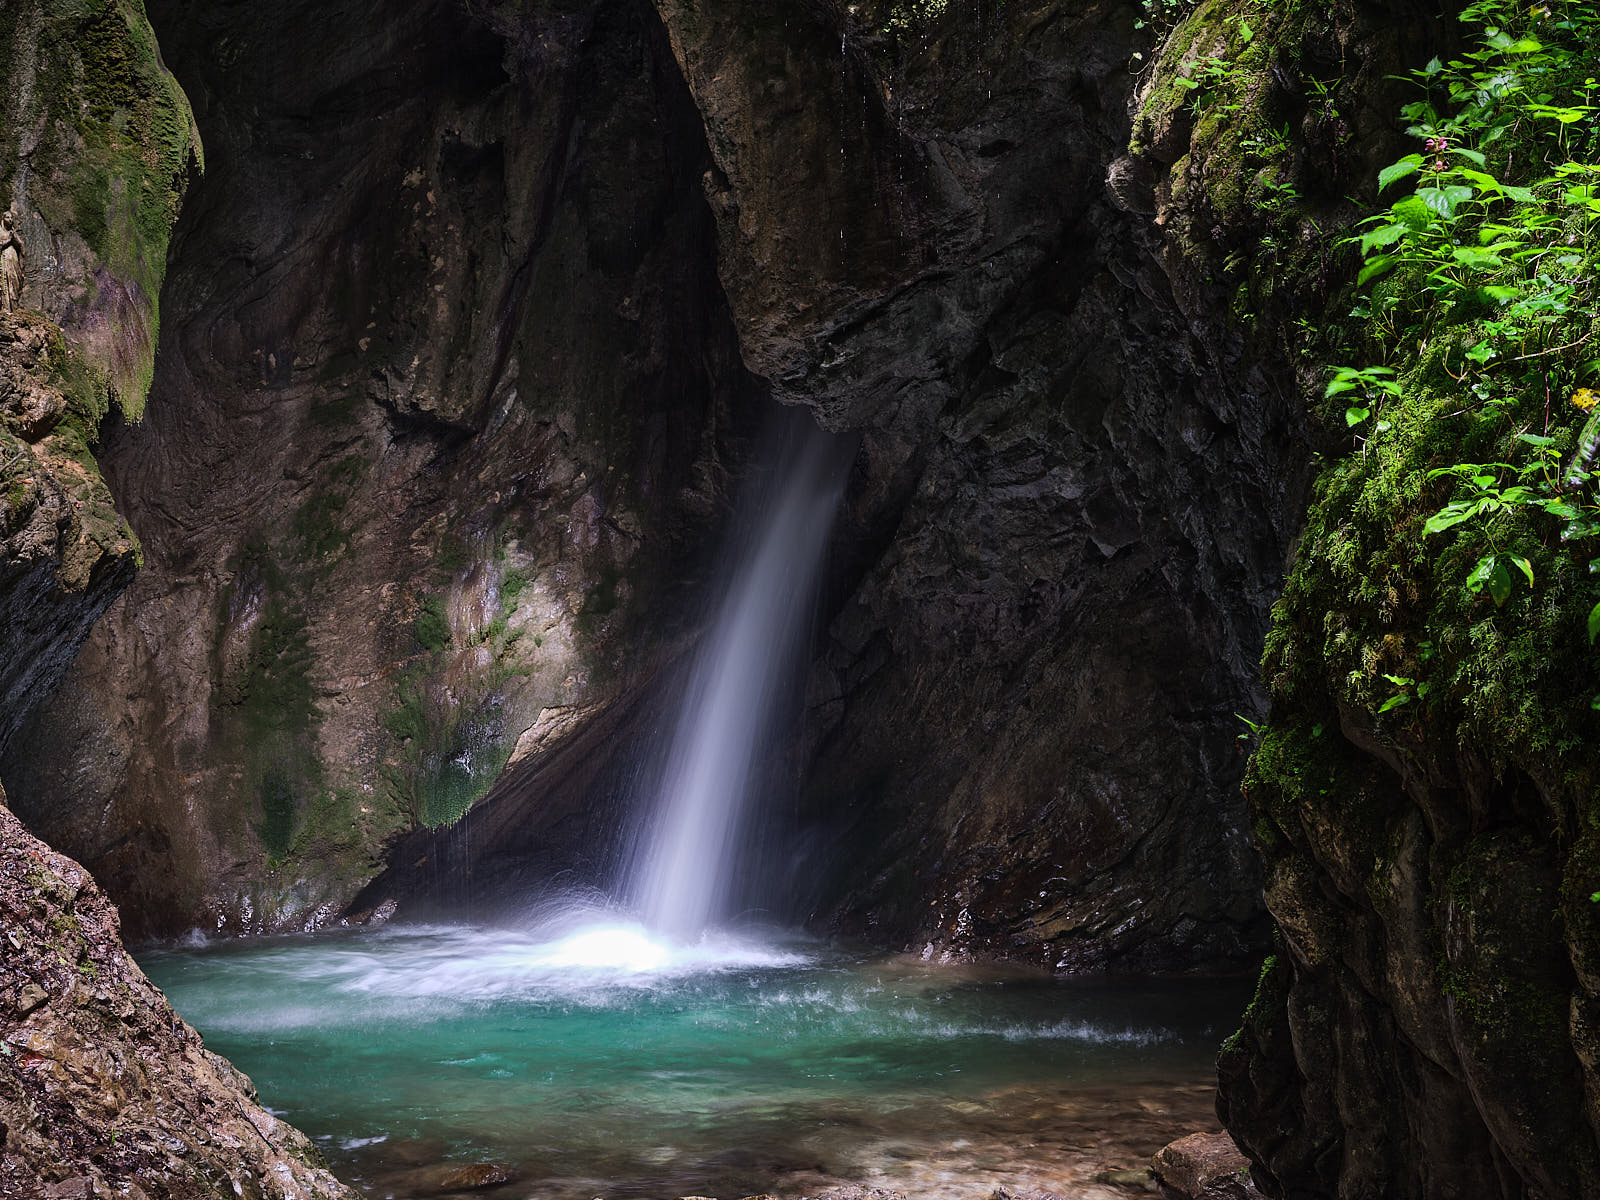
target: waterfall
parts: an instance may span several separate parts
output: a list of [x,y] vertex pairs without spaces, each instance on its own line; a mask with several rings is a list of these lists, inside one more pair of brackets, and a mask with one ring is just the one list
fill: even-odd
[[806,415],[796,417],[766,487],[758,489],[759,515],[727,563],[727,589],[692,664],[654,797],[653,812],[634,862],[631,900],[650,928],[678,937],[692,936],[729,915],[726,911],[761,751],[787,696],[810,631],[810,617],[831,526],[842,495],[853,440],[822,433]]

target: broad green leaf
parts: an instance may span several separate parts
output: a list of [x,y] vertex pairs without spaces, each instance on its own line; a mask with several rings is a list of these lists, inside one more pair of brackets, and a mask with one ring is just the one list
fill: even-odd
[[1513,580],[1504,563],[1497,559],[1487,578],[1486,585],[1491,597],[1497,607],[1502,607],[1513,591]]
[[1592,645],[1600,635],[1600,603],[1597,603],[1588,616],[1587,621],[1588,637]]
[[1394,255],[1379,255],[1367,261],[1359,273],[1357,279],[1357,286],[1362,285],[1387,273],[1399,259]]
[[1399,224],[1392,224],[1367,232],[1360,240],[1360,250],[1364,256],[1373,249],[1387,247],[1399,240],[1408,231],[1406,226]]
[[1547,446],[1553,444],[1556,440],[1552,437],[1525,432],[1518,435],[1518,440],[1531,445],[1538,446]]
[[1464,352],[1467,359],[1482,364],[1486,363],[1497,354],[1492,346],[1487,340],[1476,344]]
[[1380,193],[1395,182],[1416,173],[1421,168],[1422,160],[1420,155],[1412,154],[1380,170],[1378,180]]
[[1517,299],[1521,293],[1518,288],[1496,285],[1488,285],[1478,289],[1479,294],[1490,301],[1500,304],[1505,304]]
[[1424,534],[1431,534],[1443,531],[1466,520],[1474,514],[1474,508],[1464,505],[1452,504],[1430,518],[1424,525]]
[[1452,250],[1452,258],[1456,262],[1473,269],[1496,269],[1504,266],[1504,260],[1497,254],[1476,247],[1458,246]]
[[1485,155],[1478,151],[1462,147],[1458,147],[1453,150],[1455,154],[1468,159],[1481,167],[1486,165],[1487,160]]
[[1425,202],[1416,195],[1412,195],[1402,198],[1390,207],[1395,219],[1408,228],[1419,232],[1427,229],[1433,220],[1433,212]]
[[1511,555],[1510,558],[1512,563],[1525,577],[1530,587],[1534,585],[1534,572],[1530,560],[1523,556]]
[[1347,427],[1352,427],[1367,419],[1370,415],[1370,408],[1352,406],[1346,409],[1345,416]]
[[1451,186],[1419,188],[1415,194],[1428,208],[1445,220],[1453,220],[1458,205],[1472,198],[1475,190],[1464,185],[1449,185]]
[[1378,710],[1379,714],[1387,712],[1397,707],[1407,704],[1411,701],[1411,696],[1406,693],[1401,693],[1392,697],[1383,703]]

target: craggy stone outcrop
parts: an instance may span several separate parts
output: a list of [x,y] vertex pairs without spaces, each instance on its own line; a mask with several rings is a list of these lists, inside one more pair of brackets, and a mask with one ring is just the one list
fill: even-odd
[[[835,618],[811,688],[806,796],[813,853],[797,883],[831,925],[924,949],[1017,955],[1066,969],[1236,961],[1253,945],[1254,880],[1234,791],[1234,714],[1254,707],[1251,661],[1292,519],[1298,460],[1284,394],[1272,379],[1251,374],[1215,321],[1185,319],[1146,217],[1121,205],[1106,176],[1128,138],[1129,61],[1141,44],[1132,11],[1115,5],[952,6],[937,20],[907,23],[893,6],[782,5],[757,17],[737,4],[661,5],[715,155],[720,269],[746,348],[784,396],[813,406],[824,422],[862,428],[867,479],[856,512],[862,573]],[[767,281],[803,276],[791,308]]]
[[[1225,297],[1202,287],[1209,277],[1250,298],[1234,310],[1246,337],[1270,331],[1252,352],[1270,362],[1272,334],[1310,367],[1301,382],[1326,455],[1262,662],[1273,702],[1245,781],[1277,942],[1241,1028],[1220,1056],[1219,1112],[1268,1197],[1590,1197],[1599,1189],[1600,909],[1591,900],[1597,880],[1595,666],[1583,621],[1595,597],[1583,578],[1585,545],[1507,520],[1498,536],[1531,548],[1533,587],[1496,602],[1463,586],[1475,552],[1469,540],[1428,534],[1424,523],[1451,495],[1428,471],[1445,463],[1511,460],[1521,431],[1543,430],[1560,456],[1571,452],[1582,417],[1549,397],[1568,343],[1588,335],[1590,315],[1549,336],[1543,378],[1521,395],[1489,392],[1488,419],[1460,418],[1477,379],[1448,369],[1413,337],[1390,355],[1400,393],[1377,428],[1346,431],[1343,400],[1323,400],[1328,364],[1376,361],[1385,344],[1364,327],[1351,290],[1358,257],[1338,239],[1375,205],[1377,171],[1417,148],[1397,114],[1419,92],[1402,81],[1407,70],[1452,53],[1463,31],[1408,4],[1263,10],[1215,0],[1173,33],[1144,95],[1133,166],[1147,173],[1177,273],[1195,281],[1195,302],[1215,309]],[[1211,60],[1224,81],[1198,102],[1173,81]],[[1431,330],[1430,345],[1473,344],[1473,309]],[[1506,37],[1560,38],[1536,8]],[[1507,151],[1498,172],[1546,172]],[[1592,51],[1569,69],[1579,84],[1592,69]]]
[[[700,125],[651,10],[638,3],[543,5],[535,14],[467,14],[445,0],[415,0],[372,22],[327,5],[152,5],[211,148],[209,179],[196,190],[174,245],[159,372],[146,420],[109,438],[105,459],[125,512],[144,535],[147,570],[97,631],[67,688],[21,738],[3,767],[35,828],[81,857],[122,903],[134,931],[313,927],[337,915],[396,830],[453,823],[511,763],[536,767],[570,736],[646,683],[674,649],[676,602],[723,516],[724,477],[765,401],[743,366],[714,274]],[[606,813],[594,811],[563,845],[575,855],[606,840]]]
[[95,413],[85,400],[95,385],[83,377],[81,363],[68,348],[57,325],[39,312],[0,314],[0,549],[0,748],[4,747],[29,711],[61,678],[95,622],[133,577],[139,552],[131,530],[114,509],[111,496],[84,439],[93,435]]
[[1259,943],[1259,907],[1237,798],[1236,712],[1255,710],[1252,666],[1295,511],[1299,456],[1285,389],[1251,370],[1221,324],[1185,311],[1146,215],[1105,181],[1129,134],[1130,59],[1142,43],[1131,8],[1039,0],[914,19],[888,5],[577,2],[519,6],[413,0],[375,29],[329,5],[154,7],[211,149],[211,168],[175,245],[159,375],[148,419],[108,440],[109,470],[150,566],[86,648],[70,685],[3,760],[29,821],[90,864],[142,932],[311,926],[334,916],[395,832],[474,817],[443,836],[415,831],[393,854],[392,896],[471,878],[477,891],[550,877],[605,883],[623,776],[658,719],[660,669],[693,635],[686,613],[769,392],[863,438],[797,768],[805,783],[791,879],[777,880],[794,915],[918,948],[1015,955],[1067,968],[1237,962]]
[[332,1177],[309,1140],[258,1105],[250,1081],[204,1045],[122,948],[117,911],[83,868],[32,837],[11,814],[0,791],[0,1113],[0,1193],[18,1200],[123,1197],[132,1200],[211,1200],[222,1196],[266,1200],[343,1200],[354,1195]]
[[[154,352],[156,298],[166,266],[166,240],[198,149],[186,99],[162,65],[140,4],[117,0],[70,5],[21,0],[0,10],[0,94],[5,125],[0,147],[0,193],[17,213],[26,251],[21,302],[0,317],[0,751],[59,681],[94,622],[132,578],[141,553],[131,530],[116,511],[92,449],[111,407],[135,415],[143,402]],[[11,813],[0,789],[0,1194],[25,1200],[44,1198],[335,1200],[351,1194],[325,1170],[307,1139],[257,1106],[249,1081],[203,1047],[122,948],[117,911],[82,867],[36,840]]]
[[24,248],[22,293],[15,312],[0,316],[0,752],[25,716],[56,685],[93,623],[132,578],[139,551],[134,536],[115,510],[91,448],[110,406],[135,414],[143,404],[154,354],[157,297],[165,271],[167,238],[199,151],[187,101],[163,66],[141,7],[123,0],[71,5],[16,0],[0,15],[0,205],[15,212]]
[[[1011,5],[999,14],[952,10],[937,22],[907,26],[885,6],[662,4],[657,7],[706,131],[710,160],[702,181],[717,231],[716,261],[746,362],[833,428],[860,429],[863,445],[832,594],[837,613],[813,672],[804,744],[795,752],[805,796],[788,874],[774,891],[815,922],[936,953],[998,953],[1070,968],[1219,964],[1247,957],[1258,936],[1256,888],[1237,799],[1236,711],[1253,710],[1253,660],[1290,526],[1298,458],[1283,388],[1249,372],[1221,322],[1185,317],[1149,223],[1105,185],[1127,138],[1133,15],[1115,6]],[[616,779],[596,765],[597,750],[655,711],[643,696],[635,717],[614,708],[570,745],[565,767],[550,759],[494,795],[446,839],[409,840],[362,905],[485,869],[504,852],[537,856],[548,839],[541,803],[568,815]]]

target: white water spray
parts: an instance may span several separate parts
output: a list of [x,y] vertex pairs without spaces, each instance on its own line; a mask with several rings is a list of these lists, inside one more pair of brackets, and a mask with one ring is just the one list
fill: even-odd
[[635,864],[633,902],[651,928],[678,938],[694,936],[724,916],[758,753],[781,703],[791,664],[809,631],[809,619],[828,537],[843,491],[848,446],[843,438],[823,434],[807,419],[781,462],[753,539],[734,568],[731,584],[695,660],[660,784],[654,820]]

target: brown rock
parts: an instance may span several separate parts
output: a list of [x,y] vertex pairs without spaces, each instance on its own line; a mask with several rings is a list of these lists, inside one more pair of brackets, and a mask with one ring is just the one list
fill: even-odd
[[494,1188],[515,1181],[516,1173],[512,1167],[493,1163],[472,1163],[442,1162],[409,1170],[387,1178],[383,1182],[386,1188],[401,1194],[428,1196]]
[[35,1010],[48,999],[48,993],[36,984],[30,982],[20,989],[17,1000],[17,1010],[19,1014],[25,1016]]
[[[15,989],[20,1009],[0,1010],[0,1145],[0,1196],[52,1200],[197,1200],[272,1195],[317,1200],[350,1200],[352,1194],[325,1169],[308,1139],[257,1106],[249,1079],[203,1047],[197,1033],[180,1019],[121,946],[117,911],[80,867],[32,837],[0,802],[0,924],[26,948],[0,955],[0,993]],[[105,1020],[107,1008],[127,1014],[115,1027]]]
[[1226,1133],[1194,1133],[1171,1143],[1158,1152],[1152,1161],[1152,1171],[1161,1184],[1163,1194],[1174,1200],[1245,1200],[1258,1194],[1249,1178],[1249,1161]]

